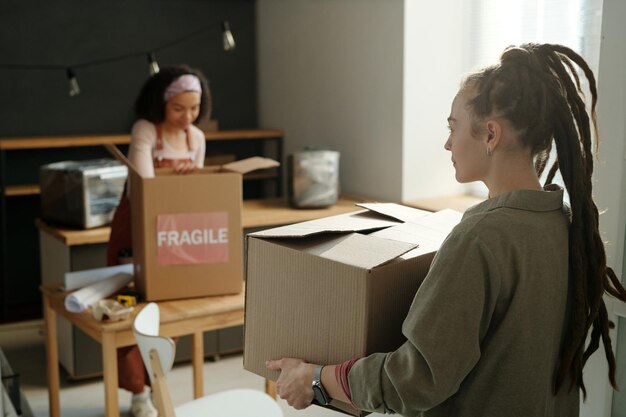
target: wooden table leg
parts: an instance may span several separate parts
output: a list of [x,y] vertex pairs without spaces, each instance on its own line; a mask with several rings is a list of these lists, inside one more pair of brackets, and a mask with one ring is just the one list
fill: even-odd
[[60,386],[59,377],[57,334],[57,320],[55,311],[50,306],[50,301],[45,294],[43,298],[44,320],[47,366],[49,398],[49,413],[50,417],[60,417],[60,411],[59,390]]
[[204,395],[203,384],[203,371],[204,357],[203,336],[203,332],[195,332],[192,336],[192,361],[193,375],[194,397],[196,399],[201,397]]
[[115,333],[107,332],[102,332],[102,339],[103,371],[105,398],[105,417],[119,417],[118,383],[117,355],[115,341]]
[[269,379],[265,379],[265,392],[274,399],[276,400],[277,395],[276,390],[276,386],[275,382]]

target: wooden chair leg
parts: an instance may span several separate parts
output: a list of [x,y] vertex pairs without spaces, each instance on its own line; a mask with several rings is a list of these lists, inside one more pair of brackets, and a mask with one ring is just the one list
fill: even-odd
[[153,393],[155,404],[159,414],[159,417],[175,417],[174,409],[169,392],[165,375],[163,371],[157,351],[153,348],[150,352],[150,360],[154,376],[153,387]]

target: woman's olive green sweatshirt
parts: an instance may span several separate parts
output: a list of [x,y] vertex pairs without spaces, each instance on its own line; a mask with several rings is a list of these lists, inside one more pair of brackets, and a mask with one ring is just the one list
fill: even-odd
[[468,210],[459,224],[446,239],[433,261],[429,272],[415,297],[402,329],[407,341],[394,352],[373,354],[356,362],[348,376],[353,403],[360,409],[408,416],[501,417],[579,416],[579,393],[577,388],[569,389],[569,380],[554,396],[553,384],[568,314],[568,217],[563,205],[563,189],[553,191],[518,190],[488,200]]

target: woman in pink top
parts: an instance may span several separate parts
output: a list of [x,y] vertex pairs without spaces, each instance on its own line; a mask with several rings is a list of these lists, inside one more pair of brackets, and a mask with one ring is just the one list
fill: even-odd
[[[211,106],[211,98],[205,77],[200,72],[184,66],[167,67],[149,78],[142,88],[135,104],[136,121],[132,128],[129,159],[143,178],[155,176],[155,168],[173,168],[178,174],[185,174],[204,166],[205,148],[206,143],[204,133],[193,124],[209,113]],[[146,372],[137,345],[118,349],[119,386],[133,392],[131,411],[134,417],[156,417],[157,413],[150,399],[149,378]],[[132,248],[129,198],[124,192],[111,225],[111,234],[107,250],[107,265],[115,265],[120,263],[119,258],[128,256]]]

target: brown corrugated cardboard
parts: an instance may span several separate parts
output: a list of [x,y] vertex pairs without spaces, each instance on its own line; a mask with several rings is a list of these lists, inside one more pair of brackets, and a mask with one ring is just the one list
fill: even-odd
[[[286,357],[296,357],[317,364],[334,364],[375,352],[393,351],[404,342],[401,326],[416,292],[427,272],[436,251],[449,232],[460,221],[461,214],[450,210],[432,213],[393,204],[361,204],[369,210],[331,217],[268,230],[248,235],[244,351],[244,368],[274,381],[279,373],[265,369],[265,360]],[[348,405],[334,401],[333,406],[354,415],[362,414]]]
[[[162,300],[241,292],[243,283],[243,269],[241,227],[241,202],[242,196],[241,175],[231,173],[203,173],[183,175],[171,174],[160,174],[153,178],[142,178],[134,172],[130,175],[133,251],[137,289],[149,300]],[[176,252],[190,247],[192,242],[198,247],[202,247],[210,251],[208,257]],[[210,256],[219,249],[223,252],[218,256]],[[190,216],[193,222],[188,223],[183,220]]]
[[243,248],[241,218],[242,195],[241,172],[249,172],[255,168],[264,168],[269,164],[276,166],[277,162],[261,158],[229,166],[229,173],[220,167],[208,167],[186,175],[177,175],[171,169],[159,170],[154,178],[141,178],[128,161],[117,149],[108,148],[114,155],[129,166],[130,198],[135,279],[136,288],[150,301],[236,293],[243,290]]

